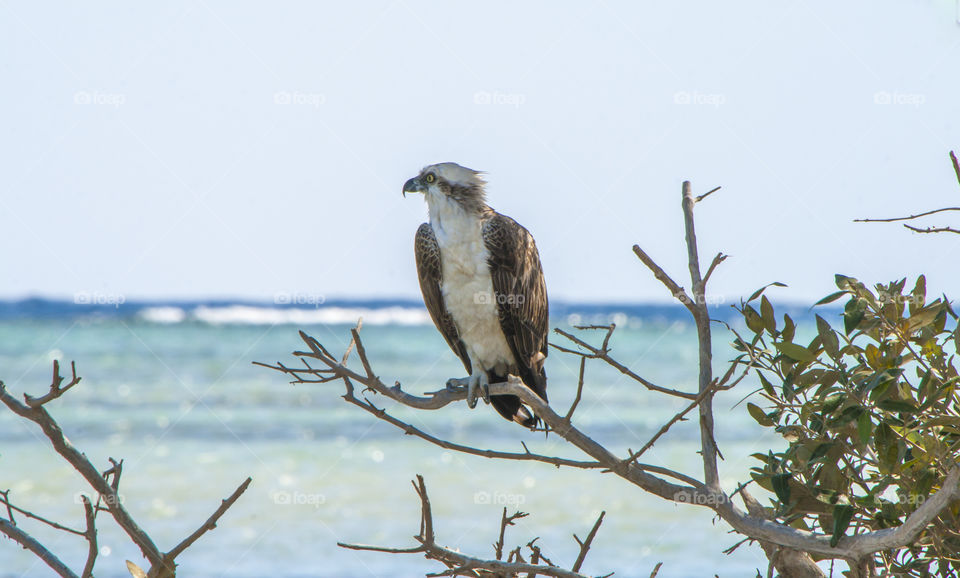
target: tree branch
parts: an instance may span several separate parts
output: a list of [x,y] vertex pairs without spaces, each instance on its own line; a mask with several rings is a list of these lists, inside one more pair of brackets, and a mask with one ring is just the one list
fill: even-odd
[[[436,560],[448,567],[447,571],[427,575],[436,576],[479,575],[474,571],[482,570],[498,576],[513,576],[525,574],[548,576],[558,578],[587,578],[576,570],[567,570],[551,564],[527,563],[519,555],[519,547],[507,561],[502,561],[503,543],[503,534],[507,525],[512,525],[514,520],[527,514],[518,513],[513,516],[507,516],[504,508],[500,529],[500,538],[495,546],[497,558],[493,560],[483,559],[466,555],[438,544],[435,536],[431,506],[423,477],[418,473],[414,486],[421,503],[421,513],[420,532],[415,538],[421,545],[410,548],[395,548],[338,542],[338,546],[349,549],[397,554],[423,553],[427,558]],[[599,519],[585,543],[581,545],[581,556],[577,562],[581,564],[599,525]]]
[[57,398],[81,381],[76,374],[75,364],[71,363],[73,378],[64,387],[58,361],[54,361],[53,378],[48,394],[37,398],[24,394],[25,404],[20,402],[7,391],[4,383],[0,380],[0,401],[16,414],[37,424],[58,453],[78,472],[97,493],[96,503],[86,496],[81,494],[85,515],[86,529],[81,532],[46,519],[10,504],[9,491],[0,492],[0,503],[5,504],[9,520],[0,519],[0,531],[34,553],[61,576],[76,576],[57,557],[16,526],[13,516],[14,511],[57,529],[84,537],[88,543],[88,553],[82,574],[83,578],[91,578],[98,553],[96,515],[99,510],[107,510],[141,551],[151,565],[149,573],[145,573],[130,561],[128,566],[151,578],[174,578],[176,568],[175,559],[205,533],[215,528],[218,520],[236,501],[251,483],[250,477],[226,500],[202,526],[168,553],[162,554],[148,534],[136,523],[124,507],[118,492],[123,463],[110,458],[111,467],[102,473],[97,470],[85,455],[72,445],[52,416],[45,409],[45,404]]
[[[551,346],[566,352],[585,357],[602,360],[624,374],[645,386],[649,390],[687,399],[696,399],[696,394],[684,392],[659,386],[636,374],[628,368],[609,356],[609,351],[607,344],[610,334],[605,338],[602,348],[597,348],[569,333],[556,327],[553,331],[564,337],[590,352],[586,355],[577,351],[564,349],[553,344]],[[595,326],[578,326],[577,329],[595,329]],[[609,327],[611,334],[616,326],[612,323]]]
[[690,181],[684,181],[682,187],[682,208],[684,216],[686,242],[688,255],[688,264],[694,295],[694,301],[691,305],[691,309],[697,329],[699,346],[699,390],[703,398],[699,403],[701,438],[701,447],[706,485],[712,490],[720,491],[717,460],[718,450],[715,442],[712,406],[712,395],[710,391],[712,379],[712,342],[709,312],[706,305],[705,284],[701,275],[693,212],[697,199],[692,195]]
[[30,535],[20,529],[14,524],[8,520],[0,519],[0,532],[19,544],[25,549],[30,551],[61,577],[66,578],[77,578],[77,576],[58,558]]
[[213,514],[196,530],[166,554],[164,557],[168,562],[172,562],[175,558],[200,538],[203,534],[216,528],[217,522],[223,515],[239,498],[247,489],[252,481],[252,478],[248,477],[233,493],[230,497],[222,500],[221,504]]

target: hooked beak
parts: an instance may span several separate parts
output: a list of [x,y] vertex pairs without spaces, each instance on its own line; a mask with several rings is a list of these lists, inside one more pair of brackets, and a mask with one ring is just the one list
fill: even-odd
[[426,188],[421,181],[419,177],[415,177],[410,179],[404,184],[402,192],[404,197],[405,197],[407,193],[426,193]]

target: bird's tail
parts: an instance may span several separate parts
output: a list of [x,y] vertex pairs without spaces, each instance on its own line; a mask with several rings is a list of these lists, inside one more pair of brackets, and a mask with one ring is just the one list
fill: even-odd
[[496,395],[490,397],[491,403],[500,415],[506,419],[517,423],[531,429],[535,429],[539,425],[541,420],[528,408],[522,404],[519,397],[512,395]]
[[[512,395],[498,395],[490,397],[491,403],[500,415],[506,419],[517,423],[531,429],[535,429],[541,424],[541,419],[533,413],[531,409],[523,405],[519,397]],[[546,375],[542,368],[539,373],[534,375],[532,371],[527,375],[522,376],[524,384],[546,402]],[[489,375],[489,379],[491,383],[506,381],[507,376]]]

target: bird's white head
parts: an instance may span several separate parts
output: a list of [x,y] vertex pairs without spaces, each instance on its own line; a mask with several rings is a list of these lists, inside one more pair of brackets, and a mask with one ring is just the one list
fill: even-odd
[[485,194],[485,183],[481,172],[473,170],[452,162],[445,162],[424,167],[416,177],[410,179],[404,184],[403,191],[404,196],[408,193],[423,193],[429,206],[453,201],[465,211],[479,213],[487,208]]

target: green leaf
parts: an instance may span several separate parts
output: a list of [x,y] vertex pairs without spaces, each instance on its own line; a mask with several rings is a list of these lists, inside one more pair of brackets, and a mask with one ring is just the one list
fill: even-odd
[[942,304],[932,304],[929,306],[918,310],[912,313],[908,321],[908,330],[912,332],[933,322],[942,311]]
[[761,309],[760,307],[762,321],[765,329],[771,334],[775,334],[776,330],[776,319],[774,314],[774,310],[772,305],[765,295],[761,299]]
[[857,427],[858,437],[861,444],[867,444],[872,436],[873,426],[871,421],[869,412],[864,412],[858,417]]
[[824,442],[826,443],[821,443],[815,448],[810,457],[808,461],[811,463],[818,461],[822,457],[826,456],[830,449],[834,446],[833,442]]
[[911,294],[909,309],[912,315],[915,310],[922,308],[925,302],[926,294],[926,284],[924,275],[920,275],[917,280],[914,288]]
[[759,406],[748,402],[747,407],[748,411],[753,418],[762,426],[766,427],[770,427],[774,425],[774,423]]
[[822,305],[831,303],[848,293],[845,291],[838,291],[828,295],[820,300],[814,304],[814,307]]
[[763,323],[760,314],[749,305],[743,307],[743,316],[748,327],[753,333],[758,334],[763,332]]
[[788,473],[782,473],[771,476],[771,483],[778,500],[784,505],[788,505],[790,498],[790,490],[789,481],[792,476]]
[[830,543],[832,547],[836,547],[840,539],[845,533],[852,519],[854,512],[854,507],[847,504],[839,504],[834,507],[833,518],[833,531]]
[[835,283],[839,289],[847,289],[850,287],[855,286],[858,282],[856,278],[851,277],[840,274],[835,274]]
[[770,381],[758,370],[757,373],[760,379],[762,387],[767,394],[773,397],[776,397],[775,391]]
[[787,287],[787,285],[780,282],[774,282],[763,286],[757,290],[751,295],[747,301],[748,303],[754,300],[762,294],[765,289],[772,286],[783,287]]
[[837,393],[829,396],[823,401],[822,412],[824,414],[832,413],[834,411],[838,408],[844,399],[846,397],[844,393]]
[[844,319],[844,329],[847,336],[858,327],[865,315],[867,307],[867,302],[863,299],[850,299],[845,308],[843,315]]
[[842,411],[840,415],[831,422],[831,426],[836,427],[840,427],[859,418],[859,417],[864,411],[862,407],[856,405],[848,407]]
[[796,326],[793,320],[785,313],[783,317],[784,321],[784,327],[780,335],[783,341],[791,342],[794,339]]
[[824,349],[830,357],[835,358],[839,355],[839,339],[828,322],[818,315],[816,315],[816,321],[819,336]]
[[809,362],[815,360],[817,356],[805,347],[794,343],[777,343],[776,347],[780,352],[797,361],[804,362]]
[[917,407],[913,404],[906,401],[888,399],[878,402],[877,406],[882,409],[893,412],[897,412],[912,413],[917,411]]
[[880,423],[876,429],[874,439],[878,457],[878,464],[881,473],[887,474],[893,472],[896,468],[899,455],[899,442],[889,425],[885,423]]

